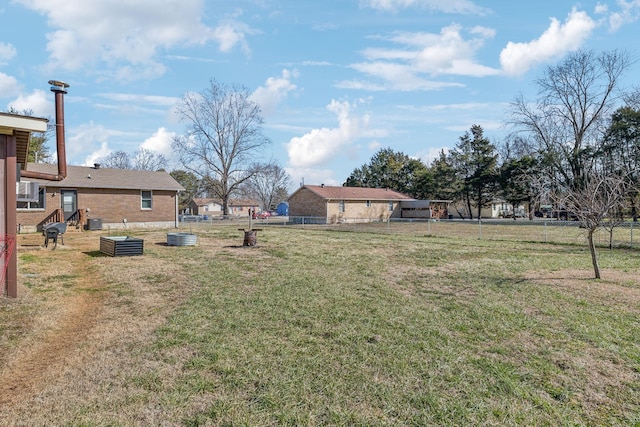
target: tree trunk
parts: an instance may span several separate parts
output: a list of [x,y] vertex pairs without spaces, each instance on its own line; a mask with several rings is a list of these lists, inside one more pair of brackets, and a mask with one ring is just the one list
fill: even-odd
[[594,239],[594,235],[595,229],[589,229],[588,234],[588,242],[595,276],[596,280],[601,278],[600,273]]
[[609,250],[611,251],[613,248],[613,243],[612,245],[613,239],[613,232],[614,230],[613,225],[609,230]]
[[226,195],[222,197],[222,199],[223,217],[227,217],[229,215],[228,208],[228,203],[229,199],[228,195]]

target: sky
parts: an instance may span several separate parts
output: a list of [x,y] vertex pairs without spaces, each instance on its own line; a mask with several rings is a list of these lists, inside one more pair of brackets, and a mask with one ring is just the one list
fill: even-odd
[[497,144],[505,138],[509,104],[519,95],[532,100],[536,97],[536,82],[545,70],[578,49],[598,51],[624,50],[635,60],[621,84],[627,89],[637,88],[640,66],[637,42],[640,35],[640,0],[576,1],[454,0],[3,0],[0,5],[0,112],[14,108],[54,119],[54,96],[47,82],[53,78],[70,84],[65,100],[66,151],[68,164],[91,166],[116,150],[133,153],[140,148],[151,149],[169,159],[169,170],[181,169],[170,142],[187,131],[175,112],[182,95],[207,89],[212,81],[245,87],[260,106],[264,120],[263,132],[272,142],[256,155],[256,161],[276,161],[290,174],[294,190],[300,184],[342,185],[354,169],[368,163],[379,149],[390,148],[429,163],[442,150],[452,149],[473,124],[481,126],[489,139]]

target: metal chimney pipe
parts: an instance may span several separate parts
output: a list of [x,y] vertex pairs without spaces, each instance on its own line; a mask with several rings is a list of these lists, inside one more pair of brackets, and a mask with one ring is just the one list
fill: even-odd
[[64,112],[64,96],[67,92],[68,84],[64,82],[56,80],[51,80],[48,82],[51,86],[50,90],[55,93],[56,135],[56,143],[58,166],[58,175],[35,172],[26,170],[21,170],[21,176],[45,180],[60,181],[64,179],[67,175],[65,143]]
[[51,80],[48,82],[51,86],[51,91],[55,93],[56,134],[56,144],[57,150],[59,177],[65,178],[67,174],[65,139],[64,112],[64,96],[67,92],[66,88],[70,87],[66,82]]

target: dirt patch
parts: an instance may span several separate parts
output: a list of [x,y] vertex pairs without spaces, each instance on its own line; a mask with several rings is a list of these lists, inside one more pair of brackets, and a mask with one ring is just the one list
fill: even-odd
[[460,283],[450,283],[444,279],[456,266],[451,265],[420,267],[402,265],[398,266],[390,265],[387,269],[388,285],[401,294],[408,297],[412,297],[426,293],[430,293],[442,297],[463,298],[467,298],[475,296],[477,292],[473,287],[461,285]]
[[[65,234],[65,245],[53,250],[39,248],[40,238],[22,235],[18,250],[21,257],[29,256],[28,268],[19,268],[19,299],[5,302],[5,308],[18,307],[15,311],[32,313],[12,343],[4,343],[0,348],[0,360],[4,361],[0,376],[0,420],[13,420],[6,425],[49,425],[77,420],[75,413],[88,405],[96,408],[96,414],[108,413],[114,422],[130,422],[136,414],[118,414],[119,403],[110,396],[126,395],[117,391],[130,387],[129,381],[150,371],[158,371],[138,351],[153,341],[153,333],[189,293],[187,275],[177,265],[164,261],[160,252],[181,250],[159,244],[166,239],[166,233],[161,232],[145,234],[145,255],[141,257],[107,257],[99,253],[99,235],[91,232]],[[162,419],[153,415],[147,415],[147,420]],[[160,368],[170,372],[171,366]]]
[[[101,309],[104,293],[97,292],[104,286],[88,271],[81,252],[60,247],[55,257],[64,256],[65,262],[61,264],[63,272],[74,283],[65,282],[65,288],[46,292],[48,298],[42,299],[34,296],[32,291],[23,286],[20,287],[20,294],[27,294],[26,299],[31,299],[30,303],[37,306],[34,312],[35,319],[31,319],[30,329],[24,332],[25,336],[20,346],[13,351],[2,355],[2,359],[6,361],[0,374],[0,404],[11,407],[14,402],[22,401],[40,390],[47,384],[59,377],[68,355],[85,339],[88,332],[93,327]],[[44,282],[49,282],[52,277],[61,273],[59,269],[48,269],[46,264],[35,272],[32,269],[29,275],[36,276]],[[38,251],[37,256],[48,256],[49,252],[44,249]],[[30,248],[39,247],[28,243]]]
[[522,278],[530,282],[553,286],[557,289],[571,294],[575,296],[591,300],[602,300],[621,308],[640,313],[640,278],[639,274],[609,269],[602,269],[602,275],[605,279],[595,280],[591,271],[575,269],[566,269],[558,271],[538,272],[526,272]]

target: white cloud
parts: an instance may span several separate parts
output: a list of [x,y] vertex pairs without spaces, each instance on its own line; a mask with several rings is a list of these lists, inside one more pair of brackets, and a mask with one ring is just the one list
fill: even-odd
[[48,93],[41,90],[34,90],[31,94],[21,95],[8,105],[19,111],[31,110],[35,116],[44,117],[52,117],[54,113],[54,105]]
[[118,1],[110,0],[92,0],[89,8],[85,0],[15,0],[25,6],[47,16],[49,25],[53,30],[47,34],[50,67],[55,69],[76,70],[92,65],[99,65],[98,70],[107,77],[131,80],[159,76],[165,72],[165,68],[157,59],[159,51],[182,46],[204,44],[210,41],[216,41],[224,53],[239,45],[245,50],[249,50],[244,35],[251,32],[248,27],[232,18],[225,19],[216,30],[203,24],[204,2],[200,0],[167,0],[159,3],[155,0]]
[[298,88],[292,81],[292,80],[298,76],[298,71],[291,71],[284,69],[280,77],[272,77],[268,78],[264,85],[256,89],[251,96],[251,100],[257,103],[261,108],[263,114],[268,116],[274,113],[278,104],[291,92]]
[[465,14],[478,14],[482,15],[488,13],[488,10],[475,4],[468,0],[449,0],[445,1],[441,0],[361,0],[360,4],[363,6],[385,11],[389,11],[394,12],[400,9],[405,9],[411,7],[415,7],[428,9],[439,12]]
[[109,141],[111,137],[132,140],[140,137],[134,132],[116,130],[107,128],[102,125],[97,125],[92,121],[87,123],[70,127],[66,126],[66,148],[67,158],[70,164],[75,164],[73,159],[84,159],[84,165],[91,166],[107,155],[113,150],[109,146]]
[[519,43],[509,42],[500,55],[500,61],[505,74],[520,75],[526,73],[530,68],[539,63],[543,63],[551,59],[556,58],[568,52],[577,50],[582,46],[591,33],[597,23],[584,12],[574,9],[570,13],[563,25],[556,18],[551,18],[551,23],[548,29],[537,39],[527,43]]
[[[620,11],[616,12],[611,12],[608,17],[608,20],[610,31],[614,32],[624,25],[632,23],[636,21],[640,18],[640,0],[624,1],[626,0],[618,0],[616,4],[620,7]],[[599,4],[596,8],[596,13],[605,13],[609,12],[608,7]]]
[[486,41],[495,36],[495,30],[484,27],[474,27],[466,30],[457,23],[443,28],[439,34],[429,33],[411,33],[403,32],[395,34],[385,39],[403,47],[394,49],[382,48],[367,48],[361,53],[369,62],[355,63],[350,66],[376,80],[372,82],[354,80],[339,82],[339,87],[375,90],[398,90],[402,91],[425,90],[436,90],[448,87],[462,86],[463,84],[430,80],[422,76],[455,75],[473,76],[477,77],[500,74],[499,70],[479,64],[475,59],[476,52],[483,47]]
[[99,163],[110,154],[112,150],[108,148],[107,142],[101,142],[100,148],[86,156],[84,166],[92,166],[97,163]]
[[178,98],[174,97],[137,94],[124,93],[101,93],[97,95],[113,101],[140,104],[150,104],[165,107],[171,107],[177,102]]
[[219,49],[223,52],[229,52],[237,45],[239,45],[245,53],[249,53],[249,47],[245,37],[246,33],[251,33],[249,27],[241,23],[231,21],[223,23],[216,28],[213,32],[213,38],[219,43]]
[[352,111],[356,106],[357,102],[353,104],[332,100],[327,109],[337,115],[338,123],[338,128],[324,128],[314,129],[300,137],[294,137],[286,145],[288,152],[290,165],[295,168],[307,168],[325,163],[341,152],[359,138],[372,134],[369,128],[369,115],[357,116]]
[[368,149],[372,151],[376,151],[382,147],[382,145],[379,141],[375,140],[372,140],[368,145]]
[[289,189],[290,193],[294,192],[297,188],[303,184],[312,185],[318,185],[323,184],[331,186],[341,186],[342,182],[333,178],[335,171],[331,169],[299,168],[291,168],[289,167],[284,169],[291,178],[292,185]]
[[17,79],[4,73],[0,72],[0,97],[9,97],[17,95],[19,93],[20,89]]
[[171,147],[172,142],[177,133],[168,131],[165,127],[161,127],[150,137],[145,140],[140,146],[140,148],[148,149],[164,156],[168,159],[173,155],[173,151]]
[[433,147],[426,150],[421,151],[417,153],[416,157],[422,161],[425,165],[430,166],[432,162],[440,157],[440,154],[443,150],[445,154],[449,152],[450,148],[446,146],[440,147]]
[[12,44],[8,43],[0,42],[0,64],[5,63],[5,62],[14,58],[16,54],[16,50],[14,46]]
[[90,122],[79,126],[75,126],[71,129],[67,128],[66,147],[67,158],[72,165],[74,159],[84,158],[84,165],[91,166],[112,151],[108,147],[108,140],[112,133],[107,130],[104,126]]
[[309,60],[311,61],[304,61],[303,60],[302,65],[307,66],[330,66],[334,65],[330,62],[326,61],[313,61]]

